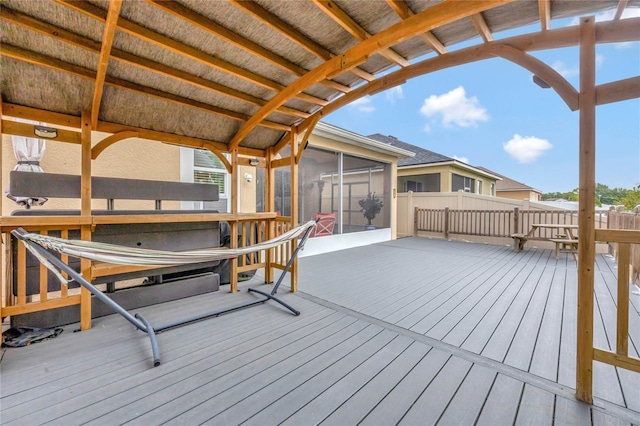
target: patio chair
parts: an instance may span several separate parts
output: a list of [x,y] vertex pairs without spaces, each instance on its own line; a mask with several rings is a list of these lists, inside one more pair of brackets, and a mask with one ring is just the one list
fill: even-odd
[[333,229],[335,224],[336,218],[336,213],[316,213],[315,217],[316,223],[316,228],[312,232],[311,237],[318,237],[322,236],[333,235]]

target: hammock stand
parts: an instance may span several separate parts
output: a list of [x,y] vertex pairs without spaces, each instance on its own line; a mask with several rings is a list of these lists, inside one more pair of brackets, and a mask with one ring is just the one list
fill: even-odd
[[[39,244],[27,238],[28,233],[21,228],[11,231],[12,235],[23,242],[32,253],[37,253],[36,257],[50,269],[52,266],[65,273],[74,281],[80,284],[89,291],[98,299],[125,318],[137,329],[146,333],[150,339],[153,359],[153,366],[157,368],[161,363],[156,334],[164,331],[225,314],[262,304],[268,301],[273,300],[289,310],[294,316],[299,316],[300,312],[288,304],[276,297],[277,291],[284,278],[300,251],[304,246],[315,226],[308,223],[301,227],[307,227],[302,236],[300,242],[292,254],[271,292],[267,293],[250,287],[247,292],[260,294],[261,298],[232,306],[160,325],[154,327],[140,312],[133,315],[120,305],[110,298],[88,281],[79,273],[53,255],[50,251]],[[259,247],[252,251],[260,251],[260,244],[246,248]]]

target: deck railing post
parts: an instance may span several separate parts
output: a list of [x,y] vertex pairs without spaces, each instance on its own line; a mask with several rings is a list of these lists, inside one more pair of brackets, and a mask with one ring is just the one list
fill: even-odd
[[448,207],[445,207],[444,212],[444,235],[445,239],[449,239],[449,228],[450,220],[449,218],[450,212]]
[[414,213],[413,224],[414,228],[413,232],[414,236],[417,236],[418,234],[418,219],[419,209],[418,207],[414,207]]
[[516,207],[514,209],[513,228],[513,232],[511,233],[518,233],[519,231],[519,209],[520,208]]

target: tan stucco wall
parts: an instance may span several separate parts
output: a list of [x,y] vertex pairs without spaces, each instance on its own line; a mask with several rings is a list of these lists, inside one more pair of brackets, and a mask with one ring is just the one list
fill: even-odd
[[521,200],[538,201],[541,199],[540,194],[534,191],[504,191],[496,190],[496,196],[498,197],[516,200],[523,201]]
[[440,173],[440,192],[451,192],[453,174],[455,174],[473,179],[476,181],[476,187],[473,193],[477,193],[477,182],[482,180],[482,195],[491,195],[491,191],[490,189],[491,183],[495,183],[496,181],[484,175],[478,174],[471,171],[448,164],[446,165],[426,165],[422,167],[398,168],[397,172],[399,177],[415,176],[419,175]]
[[[118,142],[105,150],[97,159],[92,161],[92,176],[98,176],[167,181],[180,181],[180,152],[178,147],[148,140],[133,138]],[[45,153],[41,166],[45,172],[52,173],[79,175],[81,170],[80,162],[81,150],[79,145],[48,141]],[[4,190],[9,182],[9,173],[16,164],[9,135],[3,135],[2,150],[2,184],[3,192],[2,215],[9,215],[11,211],[22,208],[4,197]],[[49,209],[80,209],[80,199],[51,199],[42,207]],[[154,201],[115,200],[115,209],[154,209]],[[163,201],[163,209],[179,209],[179,202]],[[106,209],[106,200],[93,200],[92,207],[96,209]],[[93,132],[93,145],[105,138],[108,134]]]

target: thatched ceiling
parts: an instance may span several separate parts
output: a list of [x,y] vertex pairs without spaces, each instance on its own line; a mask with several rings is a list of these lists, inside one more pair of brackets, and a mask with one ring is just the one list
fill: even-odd
[[2,85],[2,102],[76,116],[87,110],[97,115],[97,129],[107,122],[216,142],[218,146],[263,149],[276,144],[290,128],[359,87],[362,94],[384,73],[409,66],[424,58],[450,54],[457,43],[470,40],[479,44],[491,42],[496,32],[539,22],[540,31],[548,29],[552,19],[590,14],[609,9],[618,10],[640,6],[640,0],[539,0],[455,1],[417,0],[260,0],[249,2],[234,0],[181,0],[177,2],[149,0],[92,1],[46,0],[2,0],[0,13]]

